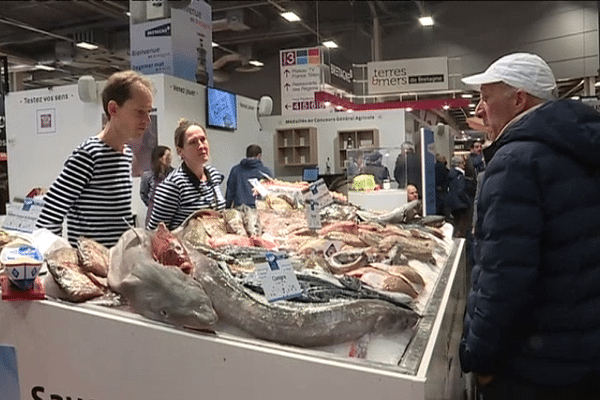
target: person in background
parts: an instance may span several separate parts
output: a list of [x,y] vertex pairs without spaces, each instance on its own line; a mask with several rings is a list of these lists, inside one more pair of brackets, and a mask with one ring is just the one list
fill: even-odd
[[470,228],[470,217],[469,213],[472,202],[468,194],[468,185],[464,170],[466,161],[460,156],[454,156],[451,161],[452,168],[448,174],[448,192],[445,203],[446,210],[445,214],[448,219],[452,217],[454,228],[454,237],[465,238]]
[[410,184],[406,186],[407,194],[407,202],[408,202],[420,199],[419,198],[419,194],[417,189],[415,185]]
[[484,160],[482,154],[482,146],[481,142],[477,141],[472,141],[470,145],[470,152],[466,160],[465,175],[469,180],[469,195],[472,199],[475,197],[477,177],[479,173],[485,171],[485,165]]
[[447,196],[448,188],[448,178],[449,170],[446,166],[447,164],[447,160],[445,156],[436,152],[435,158],[436,160],[434,167],[435,178],[436,192],[436,215],[444,215],[445,201]]
[[466,165],[465,175],[472,178],[474,180],[476,180],[477,176],[480,172],[484,171],[485,165],[482,153],[482,142],[475,140],[470,143],[470,152],[467,158]]
[[114,74],[109,77],[102,92],[102,102],[108,121],[104,128],[96,135],[89,138],[77,147],[67,159],[62,170],[43,198],[44,205],[36,223],[36,228],[45,228],[58,235],[62,235],[62,223],[66,216],[67,237],[70,244],[76,246],[79,237],[84,236],[109,247],[114,245],[122,234],[134,223],[131,206],[132,196],[132,166],[133,154],[127,142],[143,135],[150,121],[150,116],[153,106],[153,87],[150,81],[133,71],[122,71]]
[[485,72],[463,79],[464,83],[479,89],[482,94],[475,113],[489,130],[490,145],[483,150],[486,166],[480,187],[475,234],[475,265],[472,272],[460,349],[461,366],[465,372],[474,372],[482,399],[597,399],[600,390],[600,204],[600,114],[591,107],[574,100],[553,100],[557,85],[551,69],[541,57],[528,53],[513,53],[496,60]]
[[261,162],[262,151],[261,147],[255,144],[247,146],[246,153],[246,158],[242,159],[239,164],[235,165],[231,170],[227,182],[226,197],[226,207],[229,208],[245,204],[251,207],[255,207],[255,197],[253,191],[253,187],[248,180],[253,179],[261,180],[266,178],[269,179],[273,178],[273,173]]
[[210,148],[205,129],[198,123],[181,118],[174,134],[175,147],[182,160],[182,164],[171,172],[156,188],[154,195],[154,200],[149,219],[146,225],[146,229],[154,229],[162,221],[171,230],[179,226],[189,215],[198,210],[205,209],[221,210],[225,208],[225,200],[220,189],[220,185],[223,181],[224,177],[217,169],[208,164],[210,156]]
[[407,196],[407,203],[410,203],[412,201],[418,201],[417,207],[414,208],[408,211],[406,217],[406,221],[410,221],[414,219],[423,215],[422,203],[420,200],[418,189],[415,185],[410,184],[406,186]]
[[377,185],[381,187],[382,183],[390,178],[389,171],[387,167],[382,164],[383,155],[378,151],[371,154],[365,158],[365,165],[360,172],[362,174],[367,174],[373,176]]
[[152,170],[146,171],[142,174],[139,191],[141,199],[148,208],[147,214],[145,220],[145,224],[147,223],[151,210],[154,191],[156,187],[173,169],[171,164],[172,160],[171,151],[168,146],[158,145],[153,148],[151,155]]
[[401,146],[401,150],[396,159],[393,174],[399,188],[406,188],[407,184],[412,184],[417,187],[418,190],[422,191],[421,184],[421,172],[420,157],[417,153],[413,144],[409,142],[404,142]]

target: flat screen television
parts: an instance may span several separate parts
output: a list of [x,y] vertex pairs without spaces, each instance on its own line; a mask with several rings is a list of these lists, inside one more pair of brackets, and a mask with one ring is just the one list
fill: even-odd
[[207,127],[212,128],[228,130],[232,131],[237,129],[237,101],[236,94],[223,90],[211,87],[207,87],[207,95],[206,102],[207,106],[206,121]]

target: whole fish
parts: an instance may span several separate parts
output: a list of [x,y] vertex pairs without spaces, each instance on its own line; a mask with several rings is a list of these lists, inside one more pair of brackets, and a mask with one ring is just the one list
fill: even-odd
[[199,280],[210,297],[214,308],[220,319],[258,338],[280,343],[306,347],[320,346],[341,343],[356,339],[370,332],[398,331],[413,327],[418,322],[418,314],[411,310],[393,305],[385,301],[371,299],[343,300],[322,304],[309,304],[281,301],[270,303],[262,296],[245,289],[233,278],[226,266],[203,256],[203,261],[195,265],[195,276]]
[[[217,316],[206,293],[198,282],[178,268],[160,264],[152,258],[150,231],[134,228],[125,232],[116,245],[110,249],[110,265],[108,277],[108,282],[111,289],[125,297],[134,311],[148,318],[180,327],[188,327],[198,329],[205,329],[217,323]],[[188,252],[194,264],[194,257],[197,253],[188,248]]]
[[77,249],[69,247],[61,247],[48,253],[45,258],[45,262],[50,273],[59,290],[57,296],[73,302],[82,302],[103,295],[106,289],[99,285],[86,274],[82,270],[80,266]]
[[77,249],[80,265],[83,270],[94,274],[101,277],[106,277],[108,273],[109,251],[107,247],[91,239],[83,237],[79,237],[77,245]]
[[358,216],[361,220],[375,222],[383,224],[388,223],[393,224],[402,223],[407,221],[407,216],[413,214],[415,210],[419,207],[419,200],[414,200],[407,203],[402,206],[403,207],[398,207],[391,211],[387,213],[381,214],[374,213],[369,211],[362,210],[358,210],[357,213]]

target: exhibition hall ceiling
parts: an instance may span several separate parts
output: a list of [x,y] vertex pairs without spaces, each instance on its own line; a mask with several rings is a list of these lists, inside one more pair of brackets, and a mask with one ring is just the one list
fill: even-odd
[[[107,0],[27,0],[27,1],[0,1],[0,56],[7,56],[9,72],[15,72],[11,84],[22,90],[63,85],[75,83],[81,75],[91,75],[100,81],[116,71],[128,69],[130,44],[129,31],[129,1]],[[422,14],[450,3],[442,1],[294,1],[288,0],[228,1],[212,1],[213,41],[219,44],[213,51],[215,81],[227,79],[236,73],[250,75],[259,68],[249,64],[249,60],[276,60],[280,49],[315,46],[324,40],[359,31],[367,35],[373,35],[373,19],[377,18],[383,32],[414,22]],[[449,111],[463,129],[468,129],[465,122],[470,109],[458,109]],[[280,16],[281,11],[293,11],[303,20],[291,24]],[[75,42],[90,41],[99,46],[94,51],[77,48]],[[580,80],[561,83],[562,94],[574,90]],[[173,7],[185,5],[186,1],[164,1]]]

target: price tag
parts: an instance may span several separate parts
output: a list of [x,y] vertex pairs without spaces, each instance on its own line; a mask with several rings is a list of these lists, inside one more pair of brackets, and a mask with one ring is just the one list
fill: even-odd
[[331,241],[331,240],[326,242],[324,247],[324,251],[323,251],[325,256],[330,257],[334,254],[340,251],[343,245],[343,241]]
[[6,216],[1,227],[5,229],[31,233],[35,230],[35,225],[42,208],[43,203],[27,197],[22,203],[18,202],[12,202],[7,205]]
[[289,260],[269,252],[266,255],[267,262],[256,265],[256,274],[260,282],[266,297],[269,302],[295,297],[301,294],[302,290],[295,275],[293,268]]
[[309,200],[305,208],[307,223],[309,229],[320,229],[322,226],[320,216],[320,208],[318,207],[318,203],[312,200]]
[[330,204],[334,201],[323,179],[321,178],[309,185],[308,189],[302,192],[305,202],[311,200],[311,199],[317,203],[317,207],[320,209]]

